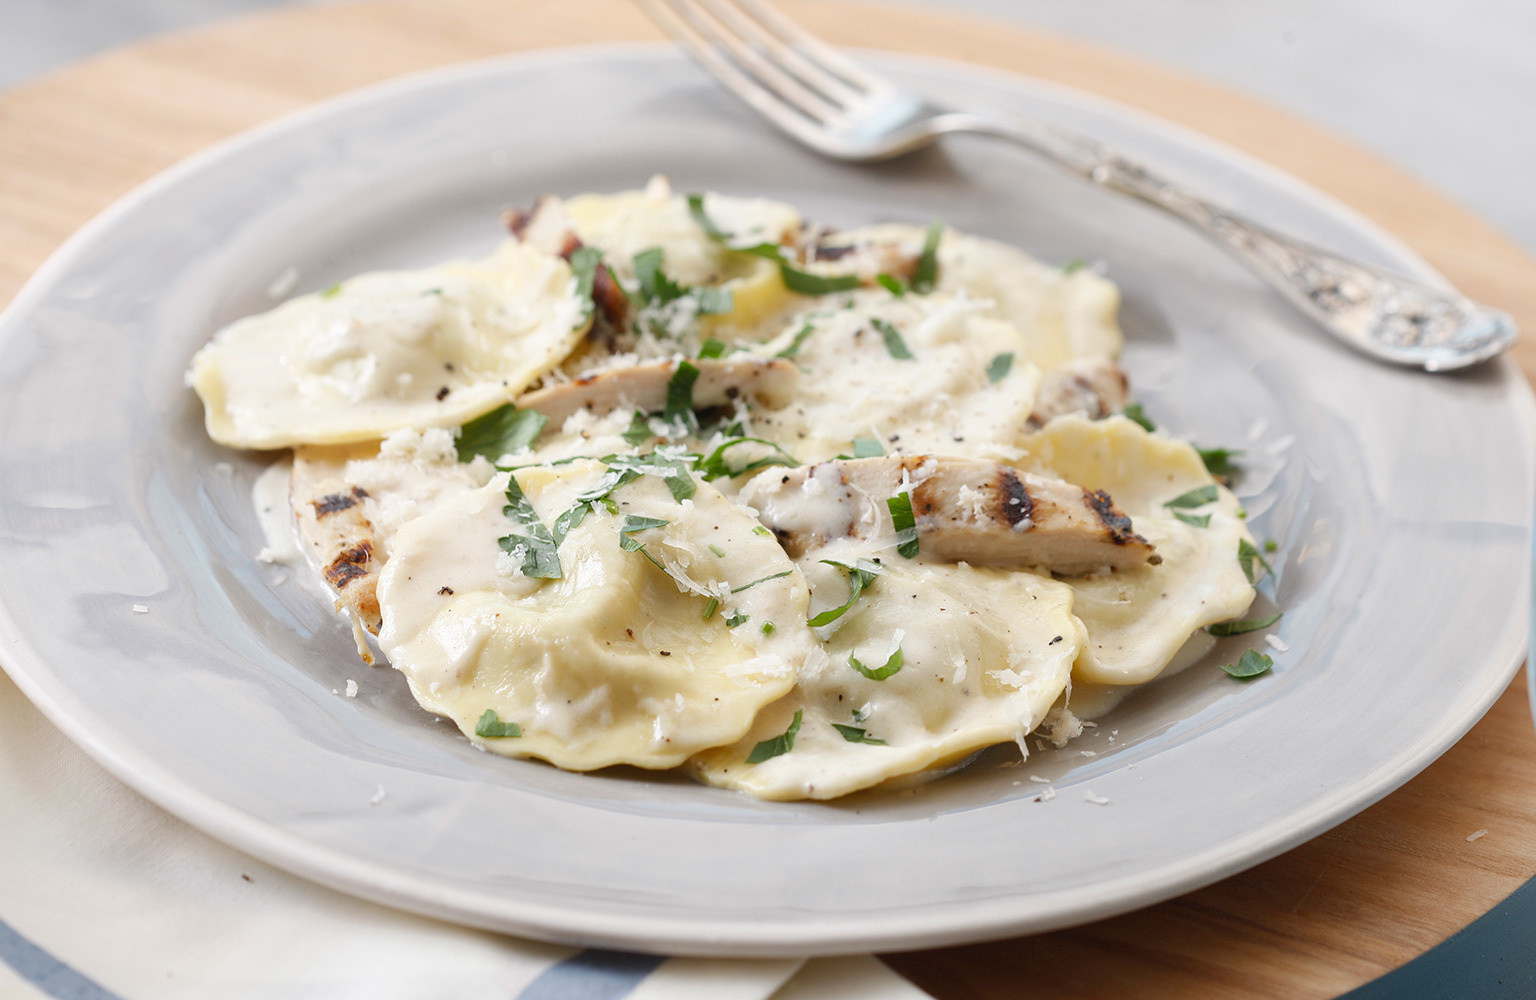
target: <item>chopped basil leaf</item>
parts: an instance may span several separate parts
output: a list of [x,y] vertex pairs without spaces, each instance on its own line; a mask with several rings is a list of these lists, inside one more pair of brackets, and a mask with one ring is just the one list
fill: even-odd
[[924,244],[913,273],[911,287],[914,292],[925,294],[932,291],[936,283],[938,275],[938,249],[944,226],[943,222],[936,220],[930,225],[925,236]]
[[697,418],[693,411],[693,387],[699,375],[699,368],[687,361],[680,361],[669,380],[663,417],[668,423],[677,424],[687,427],[690,432],[696,432],[698,428]]
[[1265,628],[1273,624],[1281,618],[1283,613],[1278,613],[1261,619],[1233,620],[1215,623],[1207,627],[1206,631],[1212,635],[1221,636],[1227,636],[1248,633]]
[[662,269],[664,253],[661,247],[653,247],[641,251],[634,255],[633,262],[641,296],[645,302],[660,305],[679,299],[686,293],[686,289],[666,276]]
[[329,286],[318,293],[321,298],[331,298],[339,294],[342,289],[342,283],[337,283]]
[[764,622],[761,628],[762,633],[765,635],[771,634],[775,629],[775,624],[770,620]]
[[885,454],[883,447],[876,438],[861,437],[853,439],[853,458],[862,458],[879,457]]
[[636,531],[665,526],[670,523],[668,520],[639,515],[627,514],[620,533],[631,533]]
[[1183,523],[1196,527],[1204,528],[1209,526],[1211,515],[1209,514],[1198,515],[1190,514],[1180,510],[1173,510],[1173,516]]
[[787,289],[803,295],[818,296],[859,288],[860,281],[857,275],[823,275],[799,270],[792,267],[780,258],[779,267],[781,278]]
[[[698,463],[698,471],[707,481],[723,477],[733,478],[755,470],[771,466],[797,467],[800,463],[772,441],[751,437],[738,437],[724,442]],[[773,453],[748,462],[740,467],[732,467],[725,457],[727,451],[745,443],[754,443],[769,446]]]
[[727,554],[724,549],[714,544],[709,544],[708,547],[717,558],[725,558]]
[[855,726],[833,723],[832,725],[842,736],[847,742],[877,745],[887,745],[886,741],[869,736],[866,730]]
[[1268,672],[1273,664],[1272,658],[1251,649],[1244,652],[1236,665],[1224,665],[1220,668],[1233,677],[1239,679],[1250,679]]
[[1165,503],[1165,507],[1173,509],[1188,509],[1197,508],[1216,501],[1219,497],[1218,488],[1214,483],[1209,485],[1191,490]]
[[872,561],[858,558],[853,566],[831,560],[821,560],[825,564],[834,566],[849,572],[850,595],[847,601],[841,606],[824,611],[808,620],[809,626],[818,627],[828,625],[835,621],[852,608],[861,594],[873,581],[881,571],[881,567]]
[[717,611],[720,602],[718,598],[711,597],[707,603],[702,617],[706,620],[711,619]]
[[571,253],[568,260],[577,284],[577,296],[582,306],[584,320],[590,317],[594,309],[593,293],[597,269],[601,266],[602,252],[594,247],[582,246]]
[[690,194],[686,197],[690,215],[711,239],[721,242],[725,242],[729,239],[729,235],[718,229],[708,217],[704,207],[704,196],[700,194]]
[[795,738],[801,726],[804,710],[796,710],[793,719],[784,734],[757,743],[746,760],[747,763],[758,763],[785,754],[793,749]]
[[887,503],[896,533],[898,554],[906,558],[915,558],[919,552],[919,538],[909,492],[904,492],[888,499]]
[[560,579],[562,574],[557,552],[558,543],[541,520],[514,477],[510,477],[506,493],[508,501],[503,513],[523,529],[523,533],[514,532],[497,540],[503,550],[522,560],[520,569],[524,576],[542,579]]
[[1238,561],[1251,585],[1255,583],[1266,573],[1273,573],[1273,569],[1254,546],[1245,539],[1241,539],[1238,548]]
[[508,403],[463,425],[455,445],[459,461],[468,462],[479,454],[494,462],[504,455],[517,453],[533,443],[547,424],[547,418],[535,409],[518,410],[513,403]]
[[1244,453],[1240,450],[1235,450],[1222,448],[1208,449],[1196,448],[1197,452],[1209,472],[1214,476],[1230,479],[1240,473],[1241,467],[1232,461],[1233,457]]
[[796,356],[806,340],[814,331],[814,326],[811,321],[806,320],[800,329],[795,334],[790,345],[775,355],[780,358],[791,359]]
[[997,383],[1009,374],[1015,355],[1011,352],[1005,352],[995,356],[990,363],[986,371],[989,383]]
[[612,469],[639,474],[652,474],[661,477],[676,500],[680,502],[693,496],[696,490],[696,484],[689,470],[688,462],[681,458],[657,451],[647,455],[608,455],[599,459]]
[[731,312],[733,305],[733,295],[730,289],[720,287],[704,286],[697,286],[687,291],[694,297],[698,305],[698,314],[703,315],[723,315]]
[[872,318],[871,323],[882,336],[887,350],[891,357],[898,360],[912,360],[913,356],[900,333],[892,324],[880,318]]
[[475,734],[483,738],[513,738],[522,736],[521,728],[517,722],[504,722],[499,719],[498,714],[494,709],[487,709],[478,719],[475,729]]
[[791,574],[794,570],[787,570],[759,578],[741,586],[731,589],[730,593],[734,594],[739,593],[767,581],[784,577]]
[[712,338],[706,338],[701,346],[698,357],[702,359],[709,358],[719,358],[723,356],[728,346],[722,341]]
[[744,623],[749,620],[749,616],[738,610],[724,620],[724,624],[729,628],[734,628]]
[[877,681],[882,681],[899,672],[903,665],[904,657],[902,649],[898,646],[881,668],[867,668],[850,653],[848,664],[865,677]]
[[908,293],[908,286],[899,277],[886,273],[881,273],[876,276],[877,282],[897,297],[901,297]]
[[636,410],[628,428],[622,435],[623,439],[633,446],[638,447],[652,436],[648,418],[642,411]]
[[1132,403],[1125,406],[1122,411],[1123,415],[1149,432],[1155,432],[1157,429],[1154,423],[1146,416],[1142,407],[1139,403]]

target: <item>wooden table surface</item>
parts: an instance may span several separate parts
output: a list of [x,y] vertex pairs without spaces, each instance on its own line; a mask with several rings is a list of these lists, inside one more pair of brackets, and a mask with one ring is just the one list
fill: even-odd
[[[980,945],[886,957],[893,967],[939,998],[1045,998],[1332,997],[1411,959],[1462,928],[1536,873],[1536,745],[1523,680],[1517,680],[1476,728],[1424,774],[1354,819],[1274,860],[1197,892],[1138,912],[1067,931]],[[355,86],[451,62],[546,46],[661,37],[626,0],[389,0],[373,3],[288,8],[115,50],[0,96],[0,301],[8,301],[27,277],[69,234],[124,192],[172,163],[238,131]],[[1469,295],[1509,311],[1526,331],[1536,331],[1536,263],[1491,227],[1369,154],[1311,125],[1210,85],[1106,51],[1008,26],[902,7],[782,0],[788,13],[833,42],[933,55],[1032,75],[1077,87],[1183,124],[1274,164],[1357,209],[1409,244]],[[1536,338],[1528,338],[1513,354],[1528,378],[1536,374]]]

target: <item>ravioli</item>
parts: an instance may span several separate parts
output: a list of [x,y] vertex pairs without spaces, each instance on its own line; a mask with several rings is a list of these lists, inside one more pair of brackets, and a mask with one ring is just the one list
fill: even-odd
[[794,320],[779,337],[760,348],[763,354],[791,355],[801,373],[793,403],[755,418],[755,433],[778,442],[802,462],[820,461],[851,452],[854,437],[874,438],[888,452],[986,458],[1010,457],[1036,402],[1041,373],[1022,356],[1027,345],[1012,324],[985,316],[985,307],[972,299],[941,293],[896,298],[881,289],[839,297],[840,308],[814,310]]
[[208,434],[217,442],[236,448],[267,449],[305,444],[333,444],[379,439],[400,428],[453,427],[502,405],[560,361],[580,340],[590,322],[590,304],[579,299],[569,264],[527,245],[509,241],[489,257],[417,271],[364,273],[323,292],[297,297],[269,312],[237,321],[221,330],[193,359],[188,380],[204,402]]
[[[1240,505],[1231,492],[1215,482],[1192,445],[1145,430],[1123,416],[1097,421],[1062,416],[1023,441],[1025,456],[1014,463],[1029,472],[1057,476],[1092,490],[1106,490],[1162,556],[1160,565],[1129,568],[1093,578],[1070,579],[1075,596],[1074,612],[1084,623],[1090,636],[1076,667],[1074,678],[1092,684],[1125,685],[1146,683],[1160,674],[1190,637],[1205,626],[1241,615],[1256,595],[1236,556],[1241,541],[1253,542],[1238,512]],[[1175,509],[1167,504],[1200,489],[1210,489],[1212,501]],[[1210,516],[1203,527],[1178,518],[1176,511],[1196,520]]]
[[[510,756],[534,756],[575,771],[626,763],[647,768],[672,768],[701,749],[739,739],[761,707],[786,694],[814,643],[805,623],[809,594],[803,579],[772,538],[753,533],[757,523],[705,483],[681,502],[658,476],[646,475],[611,490],[613,509],[581,498],[613,480],[607,463],[589,460],[517,471],[516,484],[547,531],[563,513],[586,506],[588,513],[558,544],[559,578],[529,576],[516,546],[500,540],[538,531],[507,516],[509,473],[500,474],[490,484],[402,527],[380,580],[381,646],[423,707],[452,719],[478,746]],[[486,713],[521,729],[517,736],[486,736]]]
[[[794,693],[764,711],[748,734],[736,744],[700,753],[693,766],[704,781],[770,799],[832,799],[898,777],[948,764],[988,745],[1022,741],[1041,721],[1066,686],[1083,641],[1083,626],[1073,615],[1070,587],[1033,574],[894,560],[887,551],[882,570],[802,670]],[[833,545],[800,562],[815,592],[814,610],[840,605],[848,595],[848,573],[819,561],[831,557],[855,566],[858,549]],[[758,744],[781,735],[799,718],[791,750],[755,764],[747,761]],[[899,655],[899,668],[883,679],[873,680],[854,665],[854,660],[878,675]]]

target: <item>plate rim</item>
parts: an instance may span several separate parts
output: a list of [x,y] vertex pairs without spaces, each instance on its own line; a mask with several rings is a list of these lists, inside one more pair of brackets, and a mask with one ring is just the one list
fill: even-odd
[[[1505,663],[1501,684],[1491,688],[1409,753],[1379,771],[1367,788],[1337,789],[1313,803],[1302,822],[1256,830],[1216,851],[1158,869],[1161,878],[1150,883],[1145,872],[1045,896],[999,897],[944,905],[945,919],[936,924],[931,913],[901,911],[856,934],[830,918],[794,924],[726,923],[706,917],[652,916],[640,928],[634,916],[519,900],[516,919],[486,916],[465,892],[393,871],[384,863],[363,862],[270,823],[162,773],[150,757],[69,722],[83,709],[28,642],[7,608],[0,604],[0,636],[4,637],[5,671],[34,705],[99,764],[134,790],[214,838],[276,866],[348,893],[459,923],[548,940],[578,941],[683,954],[766,956],[902,950],[999,938],[1099,919],[1199,888],[1276,856],[1367,808],[1416,776],[1475,725],[1507,688],[1525,656],[1525,626],[1506,622],[1484,661]],[[162,170],[122,195],[65,240],[32,274],[0,316],[1,333],[121,216],[210,164],[316,119],[428,86],[546,64],[559,65],[612,55],[680,55],[667,43],[639,42],[536,49],[420,70],[350,90],[242,130]],[[1366,216],[1285,171],[1185,126],[1060,83],[937,57],[881,50],[877,62],[908,63],[1069,98],[1173,137],[1200,152],[1239,162],[1263,180],[1326,208],[1331,216],[1414,263],[1422,278],[1445,282],[1416,252]],[[1528,441],[1536,437],[1536,396],[1507,354],[1493,362],[1507,379],[1520,431]],[[1076,905],[1054,909],[1050,920],[1032,914],[1055,895],[1071,896]]]

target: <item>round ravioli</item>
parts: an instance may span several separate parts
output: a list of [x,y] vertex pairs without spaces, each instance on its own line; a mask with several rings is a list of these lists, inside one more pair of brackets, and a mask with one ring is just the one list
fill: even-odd
[[[774,800],[835,798],[901,776],[951,763],[983,747],[1021,739],[1039,724],[1064,689],[1084,638],[1082,626],[1072,614],[1072,592],[1068,586],[1033,573],[889,560],[835,624],[820,653],[806,663],[793,694],[763,711],[747,736],[735,744],[703,752],[692,761],[696,773],[706,782]],[[841,604],[849,597],[851,572],[818,560],[832,557],[858,569],[859,563],[838,545],[801,562],[816,596],[813,607],[818,613]]]
[[893,297],[881,290],[849,295],[848,307],[807,313],[760,351],[793,358],[801,372],[791,404],[753,418],[756,435],[776,441],[802,462],[814,462],[854,453],[854,438],[875,438],[886,452],[988,458],[1010,457],[1018,453],[1012,445],[1034,407],[1040,383],[1040,371],[1023,358],[1020,333],[1009,323],[985,316],[977,302],[945,294]]
[[521,243],[509,242],[488,258],[421,270],[364,274],[321,292],[296,298],[268,312],[226,326],[194,357],[187,379],[205,403],[207,432],[218,442],[234,447],[266,449],[301,444],[333,444],[381,438],[400,428],[457,426],[504,403],[558,363],[580,340],[590,322],[588,307],[579,297],[567,262]]
[[1162,672],[1197,629],[1242,614],[1256,594],[1239,560],[1239,546],[1252,543],[1233,495],[1214,481],[1192,445],[1147,431],[1123,416],[1097,421],[1062,416],[1022,441],[1027,456],[1014,464],[1028,471],[1061,478],[1090,490],[1105,490],[1131,519],[1137,532],[1154,544],[1162,563],[1118,570],[1096,577],[1067,580],[1076,594],[1075,611],[1088,629],[1088,642],[1075,669],[1075,678],[1088,683],[1121,685],[1145,683]]
[[380,644],[424,708],[452,719],[478,746],[509,756],[533,756],[576,771],[624,763],[653,769],[675,766],[700,749],[740,739],[760,708],[787,693],[814,641],[804,623],[810,595],[803,578],[772,538],[754,532],[756,522],[720,494],[662,458],[642,456],[609,464],[592,459],[498,474],[489,485],[402,527],[379,582]]
[[[1047,372],[1075,359],[1117,357],[1124,343],[1117,319],[1120,297],[1117,286],[1086,267],[1052,267],[1005,243],[944,229],[937,251],[937,290],[963,294],[985,301],[986,314],[1013,323],[1022,333],[1025,345],[1020,355]],[[894,268],[893,261],[916,261],[924,245],[926,229],[914,225],[884,224],[845,231],[826,238],[828,243],[855,248],[837,260],[816,266],[816,270],[833,271],[859,267],[861,261],[872,260]]]

